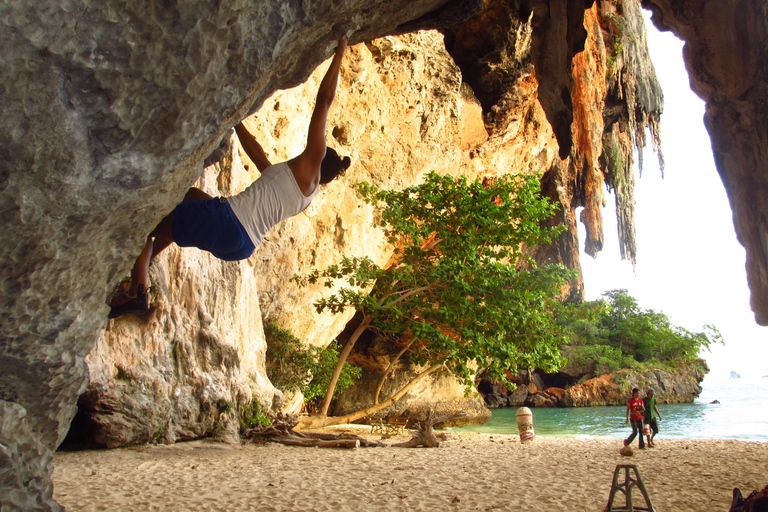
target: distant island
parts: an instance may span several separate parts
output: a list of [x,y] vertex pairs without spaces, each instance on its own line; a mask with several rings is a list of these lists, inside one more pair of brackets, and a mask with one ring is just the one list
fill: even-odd
[[705,360],[697,358],[700,350],[716,343],[722,343],[722,337],[714,326],[705,326],[704,332],[692,332],[672,324],[666,315],[658,311],[642,309],[626,290],[613,290],[603,294],[606,299],[582,303],[558,314],[558,323],[563,327],[566,341],[558,347],[566,363],[555,371],[545,371],[539,368],[520,369],[507,379],[516,384],[516,389],[512,390],[481,373],[478,380],[478,390],[489,408],[526,406],[533,407],[575,407],[625,404],[634,386],[643,389],[653,388],[660,403],[692,403],[702,391],[700,384],[709,370]]

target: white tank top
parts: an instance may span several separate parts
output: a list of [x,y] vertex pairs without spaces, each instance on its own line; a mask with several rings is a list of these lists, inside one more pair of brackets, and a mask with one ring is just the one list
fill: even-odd
[[309,204],[320,189],[317,185],[310,196],[305,196],[299,187],[287,162],[283,162],[271,166],[264,170],[261,176],[248,187],[238,195],[228,198],[229,203],[236,217],[241,223],[255,246],[259,245],[271,227],[282,221],[303,211]]

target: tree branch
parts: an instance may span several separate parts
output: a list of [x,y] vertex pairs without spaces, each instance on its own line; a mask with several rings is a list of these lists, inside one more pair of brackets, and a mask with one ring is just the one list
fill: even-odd
[[[395,305],[418,293],[434,288],[435,284],[431,284],[429,285],[423,286],[409,290],[399,297],[385,306],[386,307],[390,307]],[[380,303],[381,306],[381,300]]]
[[374,404],[378,404],[381,388],[382,390],[383,385],[389,374],[393,369],[395,365],[404,354],[413,344],[417,338],[413,335],[411,340],[397,355],[392,361],[384,373],[377,386],[374,399]]

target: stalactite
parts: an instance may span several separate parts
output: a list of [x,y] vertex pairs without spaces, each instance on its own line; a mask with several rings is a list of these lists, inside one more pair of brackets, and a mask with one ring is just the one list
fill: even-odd
[[615,195],[619,241],[621,257],[635,264],[637,252],[634,222],[634,155],[636,150],[638,157],[638,167],[641,174],[643,169],[643,148],[647,145],[646,128],[650,133],[652,146],[659,159],[659,165],[663,176],[664,163],[660,139],[660,116],[663,106],[663,95],[647,50],[645,25],[638,0],[616,0],[601,3],[601,25],[605,35],[608,66],[606,77],[607,93],[604,114],[603,153],[601,160],[607,186]]

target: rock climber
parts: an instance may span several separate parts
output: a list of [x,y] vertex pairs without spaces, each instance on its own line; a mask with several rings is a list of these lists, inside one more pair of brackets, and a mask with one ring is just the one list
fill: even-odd
[[303,152],[291,160],[272,165],[260,145],[241,123],[234,127],[243,149],[263,174],[237,196],[215,198],[196,188],[191,188],[183,200],[148,236],[147,241],[132,270],[130,287],[111,297],[109,318],[115,318],[125,314],[143,314],[149,310],[147,286],[149,263],[172,242],[181,247],[195,247],[208,251],[221,260],[234,261],[248,258],[263,239],[269,229],[281,221],[302,212],[317,194],[319,185],[328,183],[345,172],[350,164],[350,157],[340,158],[334,150],[326,146],[325,136],[328,113],[335,96],[340,69],[348,41],[345,36],[339,42],[330,65],[319,87],[315,106],[310,121],[306,146]]

